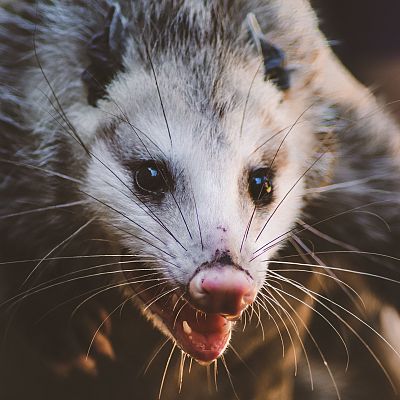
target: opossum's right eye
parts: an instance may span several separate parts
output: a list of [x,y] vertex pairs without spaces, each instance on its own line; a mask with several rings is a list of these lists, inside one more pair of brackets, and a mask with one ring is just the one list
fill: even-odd
[[135,183],[137,190],[144,194],[161,195],[168,191],[168,186],[167,179],[164,172],[154,162],[149,164],[145,164],[135,171]]

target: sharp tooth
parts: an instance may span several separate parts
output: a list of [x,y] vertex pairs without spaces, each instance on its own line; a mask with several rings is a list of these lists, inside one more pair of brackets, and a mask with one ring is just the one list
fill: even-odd
[[183,321],[183,329],[185,333],[185,334],[190,335],[192,332],[192,330],[187,321]]

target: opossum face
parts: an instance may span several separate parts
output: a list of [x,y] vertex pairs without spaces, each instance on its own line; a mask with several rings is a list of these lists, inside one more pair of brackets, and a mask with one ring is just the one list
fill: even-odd
[[[110,90],[110,102],[100,103],[106,117],[92,149],[94,155],[88,167],[86,191],[95,199],[93,207],[109,231],[113,232],[120,247],[130,254],[150,258],[147,270],[157,272],[158,280],[144,278],[130,285],[126,296],[132,296],[144,312],[163,332],[172,337],[183,350],[199,361],[210,362],[222,354],[229,340],[233,323],[254,300],[265,279],[268,263],[292,228],[301,209],[304,186],[302,176],[311,163],[308,152],[311,146],[306,123],[298,124],[301,110],[292,111],[282,100],[282,96],[273,85],[265,82],[261,73],[251,82],[257,69],[256,65],[231,68],[218,82],[218,94],[212,99],[204,99],[205,105],[200,104],[198,94],[191,88],[188,73],[178,65],[158,71],[159,96],[153,74],[144,70],[125,73]],[[127,280],[133,279],[129,264],[123,263]]]

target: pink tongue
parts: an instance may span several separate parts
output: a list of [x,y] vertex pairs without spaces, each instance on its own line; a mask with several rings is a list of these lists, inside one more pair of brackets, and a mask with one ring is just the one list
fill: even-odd
[[203,314],[194,310],[190,306],[186,306],[179,314],[176,320],[174,332],[179,344],[184,351],[199,361],[208,363],[222,355],[226,347],[230,337],[231,327],[231,323],[219,314]]

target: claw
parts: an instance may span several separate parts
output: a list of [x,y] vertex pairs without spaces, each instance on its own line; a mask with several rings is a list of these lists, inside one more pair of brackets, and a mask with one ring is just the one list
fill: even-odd
[[113,361],[114,361],[116,357],[115,354],[113,347],[110,341],[105,335],[100,332],[98,332],[93,342],[93,347],[97,353]]

